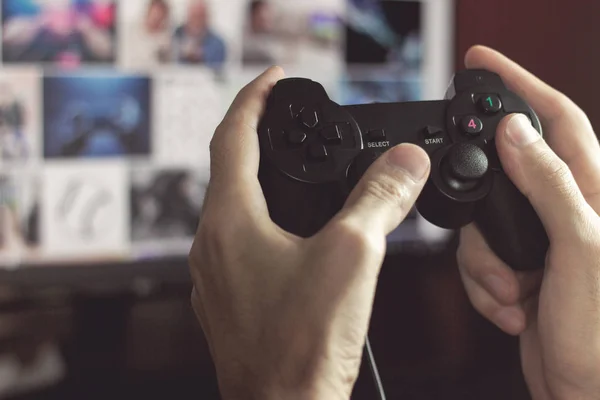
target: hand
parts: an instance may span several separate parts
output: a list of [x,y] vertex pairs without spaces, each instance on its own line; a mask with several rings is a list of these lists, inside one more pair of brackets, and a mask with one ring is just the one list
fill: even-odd
[[194,39],[188,39],[183,42],[182,48],[182,54],[184,59],[189,62],[200,62],[203,57],[203,49]]
[[205,333],[216,368],[221,391],[224,399],[348,399],[359,371],[378,276],[385,252],[387,234],[397,227],[411,209],[429,174],[429,159],[424,151],[414,145],[401,145],[389,151],[373,164],[348,199],[343,209],[314,238],[302,239],[283,231],[271,221],[257,176],[260,156],[256,129],[266,98],[272,87],[284,74],[276,67],[267,71],[240,92],[224,120],[217,129],[211,145],[211,178],[197,234],[189,258],[194,288],[192,303]]
[[519,116],[509,116],[499,125],[496,139],[499,155],[506,173],[531,202],[542,221],[550,238],[550,246],[544,270],[526,273],[514,272],[493,254],[474,225],[462,230],[458,256],[461,274],[470,299],[477,310],[507,333],[520,336],[521,356],[526,381],[535,400],[597,399],[600,392],[600,217],[600,148],[588,118],[573,102],[500,54],[484,47],[476,47],[467,52],[466,63],[468,68],[484,68],[500,74],[508,86],[527,101],[538,114],[544,127],[547,144],[536,133],[527,119]]

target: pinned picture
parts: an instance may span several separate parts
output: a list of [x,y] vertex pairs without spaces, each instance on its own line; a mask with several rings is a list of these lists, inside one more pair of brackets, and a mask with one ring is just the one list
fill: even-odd
[[41,140],[41,74],[33,69],[5,69],[0,70],[0,157],[2,164],[12,166],[25,164],[35,158],[39,157]]
[[41,244],[40,235],[40,206],[41,184],[40,178],[37,172],[28,170],[20,170],[0,175],[0,268],[13,268],[20,267],[38,256]]
[[223,95],[221,87],[215,82],[213,76],[205,70],[187,71],[162,71],[155,74],[153,95],[154,99],[153,108],[155,110],[153,124],[155,128],[153,140],[154,146],[153,158],[162,165],[194,166],[204,172],[207,176],[210,163],[209,145],[217,126],[223,118],[227,106],[223,102]]
[[4,63],[40,63],[71,67],[87,63],[114,63],[116,53],[116,35],[117,5],[115,0],[2,0],[2,58]]
[[420,70],[423,60],[424,39],[422,32],[422,25],[424,6],[421,1],[407,0],[384,0],[380,1],[360,0],[349,0],[347,13],[346,46],[346,63],[351,66],[356,65],[399,64],[408,70]]
[[246,15],[243,38],[243,54],[242,58],[244,66],[251,66],[255,65],[266,66],[277,64],[285,67],[304,66],[316,66],[320,69],[339,69],[343,58],[344,29],[343,20],[345,8],[345,1],[339,0],[311,0],[290,2],[285,0],[252,0],[247,2]]
[[126,68],[143,69],[152,69],[160,66],[171,65],[204,66],[217,71],[222,70],[226,63],[236,58],[238,43],[241,39],[241,19],[244,0],[138,0],[123,2],[121,62]]
[[390,103],[399,102],[418,101],[422,99],[422,80],[417,76],[412,76],[406,73],[403,78],[397,78],[402,74],[386,73],[375,71],[375,73],[355,75],[349,75],[348,79],[341,82],[340,97],[341,104],[345,105],[379,103]]
[[207,184],[206,180],[194,171],[189,169],[173,168],[164,169],[148,166],[138,166],[133,169],[131,179],[131,229],[134,251],[141,257],[145,257],[161,255],[184,255],[188,253],[195,233],[197,229]]
[[43,86],[44,94],[44,157],[49,158],[108,157],[145,155],[150,152],[151,108],[151,80],[145,76],[120,74],[116,73],[100,74],[52,76],[45,77]]
[[124,256],[129,249],[128,226],[129,217],[128,200],[128,177],[126,165],[120,162],[101,161],[81,163],[62,162],[46,165],[43,172],[43,190],[41,212],[42,243],[45,257],[53,258],[106,258]]

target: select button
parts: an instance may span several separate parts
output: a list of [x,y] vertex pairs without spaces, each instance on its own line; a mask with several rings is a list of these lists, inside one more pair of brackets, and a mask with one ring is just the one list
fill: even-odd
[[368,141],[372,142],[385,141],[386,139],[385,129],[376,129],[368,132],[367,137]]

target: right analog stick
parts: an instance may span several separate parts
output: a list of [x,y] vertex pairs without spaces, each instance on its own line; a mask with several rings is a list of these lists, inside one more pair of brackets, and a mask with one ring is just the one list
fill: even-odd
[[484,151],[479,147],[470,143],[460,143],[452,146],[442,161],[441,168],[442,177],[448,186],[457,191],[463,192],[472,190],[478,186],[481,180],[486,174],[489,168],[489,163],[488,158]]

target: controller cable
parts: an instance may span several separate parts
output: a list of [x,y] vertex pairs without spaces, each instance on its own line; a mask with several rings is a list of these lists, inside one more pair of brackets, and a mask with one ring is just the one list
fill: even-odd
[[378,400],[386,400],[386,396],[381,379],[377,366],[368,335],[367,334],[366,343],[366,349],[367,357],[370,368],[372,375],[373,380],[377,391]]

